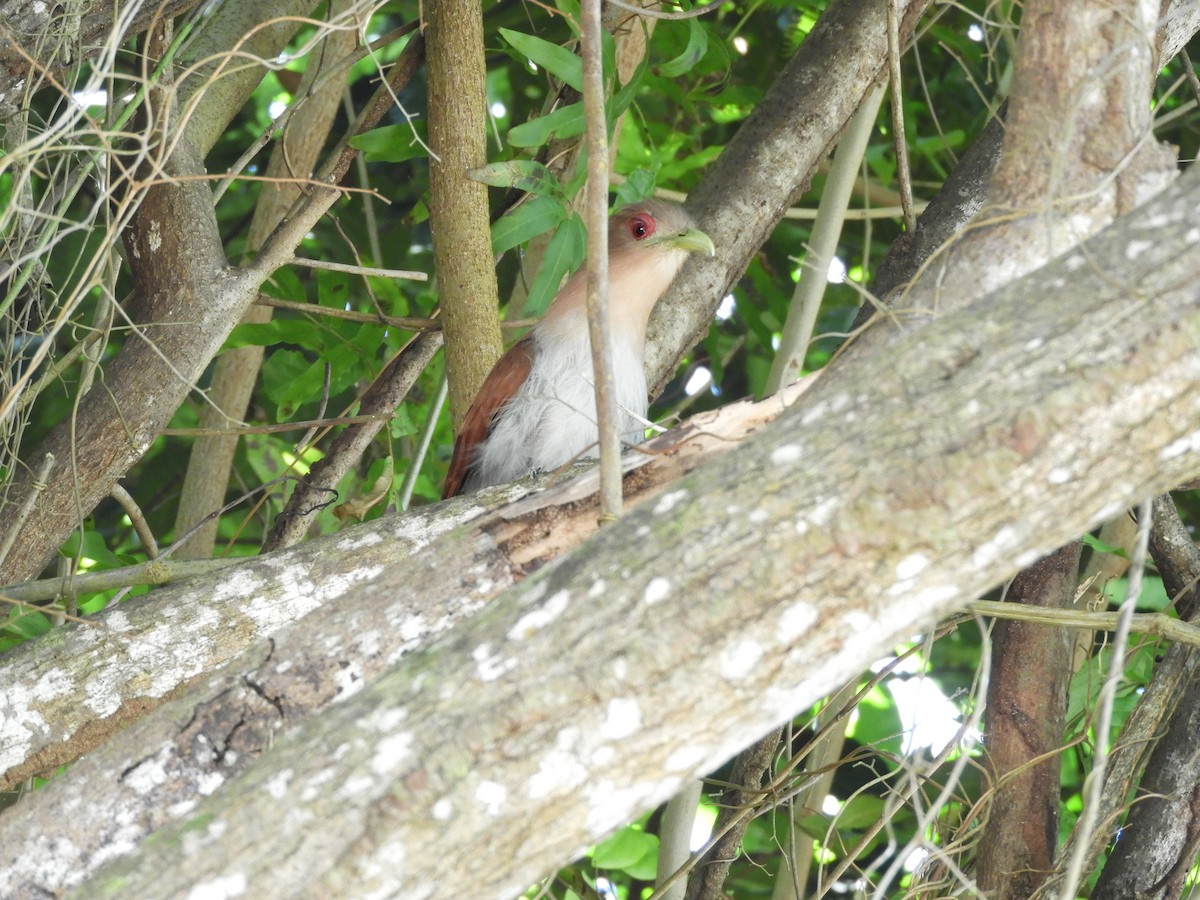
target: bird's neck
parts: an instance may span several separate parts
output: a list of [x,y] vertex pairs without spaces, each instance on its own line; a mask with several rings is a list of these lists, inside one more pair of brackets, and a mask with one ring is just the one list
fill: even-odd
[[[610,256],[609,276],[610,322],[614,340],[630,347],[640,357],[643,352],[648,321],[654,306],[666,290],[686,259],[686,252],[670,251],[650,254],[648,261],[630,258],[639,251],[635,249]],[[547,311],[538,327],[546,331],[561,334],[579,329],[586,333],[587,326],[586,305],[587,283],[586,272],[580,269],[567,281]]]

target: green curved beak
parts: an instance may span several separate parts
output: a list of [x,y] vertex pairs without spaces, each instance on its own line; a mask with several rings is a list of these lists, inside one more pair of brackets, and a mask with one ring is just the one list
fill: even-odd
[[708,256],[715,256],[715,245],[709,236],[700,230],[693,228],[678,234],[667,237],[664,243],[675,248],[689,252],[703,252]]

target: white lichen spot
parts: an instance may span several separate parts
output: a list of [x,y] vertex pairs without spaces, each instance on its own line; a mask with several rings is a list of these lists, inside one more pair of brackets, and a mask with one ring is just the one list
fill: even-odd
[[1195,431],[1190,434],[1175,440],[1160,452],[1159,458],[1164,461],[1172,459],[1187,453],[1193,453],[1200,449],[1200,431]]
[[910,579],[914,578],[927,568],[929,564],[929,560],[924,554],[918,553],[914,553],[905,557],[897,564],[896,571],[897,578],[902,579]]
[[449,820],[453,813],[453,804],[448,798],[442,798],[435,802],[431,810],[431,816],[435,821],[444,822]]
[[247,878],[242,872],[230,875],[223,875],[211,880],[202,882],[193,886],[187,895],[187,900],[227,900],[245,895],[247,888]]
[[1043,554],[1036,550],[1028,550],[1017,555],[1014,561],[1015,566],[1020,569],[1026,568],[1034,564]]
[[476,663],[476,672],[479,679],[484,682],[490,682],[496,680],[516,667],[517,661],[515,657],[506,658],[494,651],[490,644],[485,643],[480,645],[472,652],[472,656]]
[[804,536],[809,530],[809,524],[806,518],[800,517],[795,521],[795,533],[799,536]]
[[873,622],[872,618],[866,613],[859,610],[851,610],[846,612],[841,616],[841,620],[846,627],[848,633],[854,634],[867,631],[872,626]]
[[747,518],[748,522],[753,525],[760,525],[766,522],[769,518],[769,513],[764,509],[760,507],[750,512]]
[[801,420],[801,424],[805,426],[809,426],[815,423],[820,419],[825,416],[828,408],[825,401],[819,401],[807,409],[803,414]]
[[153,220],[150,224],[147,235],[147,239],[149,248],[152,252],[156,252],[161,248],[162,242],[162,235],[161,226],[158,220]]
[[798,444],[783,444],[773,450],[770,456],[770,461],[772,465],[778,466],[790,464],[794,463],[800,460],[802,456],[802,447]]
[[208,796],[214,793],[225,782],[225,778],[220,772],[210,772],[200,776],[197,782],[197,792],[203,796]]
[[1075,272],[1082,268],[1086,265],[1086,259],[1081,255],[1078,254],[1067,257],[1062,263],[1068,272]]
[[1200,240],[1200,228],[1193,227],[1186,231],[1184,237],[1186,243],[1194,243]]
[[601,767],[609,765],[616,756],[616,751],[612,746],[606,745],[595,750],[591,755],[589,760],[592,766]]
[[664,515],[669,513],[687,499],[689,493],[685,488],[680,490],[670,491],[662,495],[656,503],[653,509],[653,513],[657,515]]
[[817,608],[811,603],[802,601],[791,604],[785,608],[780,618],[778,633],[781,643],[790,644],[808,631],[818,618]]
[[972,563],[975,568],[980,569],[986,568],[1014,548],[1018,541],[1017,531],[1009,526],[1003,526],[994,537],[977,547],[972,556]]
[[1053,467],[1047,474],[1047,481],[1053,485],[1059,485],[1067,483],[1071,477],[1070,471],[1064,467]]
[[1133,261],[1154,247],[1154,242],[1142,240],[1132,240],[1126,245],[1125,252],[1125,258]]
[[821,528],[827,526],[832,519],[833,515],[837,508],[838,502],[836,498],[830,497],[815,503],[811,509],[808,517],[810,522],[816,527]]
[[[362,719],[361,725],[382,734],[390,733],[396,729],[399,724],[407,719],[408,713],[406,707],[383,707],[375,710]],[[337,752],[341,753],[348,752],[349,744],[341,744]]]
[[539,799],[556,794],[572,792],[588,781],[588,769],[583,765],[576,747],[579,741],[580,733],[578,728],[569,727],[561,730],[556,737],[556,746],[541,759],[538,770],[529,780],[527,790],[528,796],[532,799]]
[[494,817],[500,815],[504,804],[507,799],[507,788],[502,784],[491,781],[482,781],[478,786],[475,793],[475,798],[487,814]]
[[286,795],[289,785],[294,774],[293,769],[289,768],[275,773],[264,785],[264,790],[275,800],[282,800]]
[[349,800],[359,796],[369,795],[376,783],[374,778],[361,774],[348,777],[333,795],[336,797]]
[[726,648],[721,652],[719,662],[719,669],[721,676],[730,681],[739,681],[751,673],[763,655],[763,648],[757,643],[748,639],[743,639],[732,646]]
[[679,748],[671,753],[665,762],[665,767],[668,771],[677,772],[691,772],[696,770],[706,758],[706,753],[702,748],[693,746],[685,746]]
[[122,781],[123,786],[127,787],[140,794],[147,794],[167,780],[165,765],[170,756],[169,748],[163,747],[159,752],[148,758],[141,761],[123,776]]
[[661,799],[661,786],[653,781],[626,785],[619,785],[610,780],[602,780],[587,787],[584,794],[588,806],[587,829],[592,838],[598,840],[609,833],[616,825],[629,819],[639,811]]
[[597,599],[604,595],[606,588],[606,582],[602,579],[597,579],[588,590],[587,595],[587,599]]
[[1023,350],[1028,353],[1034,352],[1044,345],[1044,339],[1040,337],[1034,337],[1026,342],[1023,347]]
[[566,610],[570,600],[569,592],[565,590],[560,590],[550,597],[542,606],[527,613],[520,618],[509,631],[507,635],[510,640],[522,640],[532,635],[555,620]]
[[643,597],[644,602],[648,605],[654,605],[664,600],[670,595],[671,585],[669,579],[661,576],[657,576],[648,582],[645,589]]
[[608,702],[604,720],[601,725],[600,730],[602,737],[611,740],[619,740],[634,734],[641,726],[641,720],[640,707],[636,699],[629,697],[624,698],[614,698]]
[[386,777],[397,771],[407,762],[411,755],[413,738],[411,733],[404,732],[388,736],[380,740],[370,763],[371,770],[377,775]]

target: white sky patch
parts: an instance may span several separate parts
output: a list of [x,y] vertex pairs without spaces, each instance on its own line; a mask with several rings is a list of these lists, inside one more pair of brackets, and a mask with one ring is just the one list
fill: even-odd
[[269,104],[268,109],[268,114],[271,120],[276,119],[285,112],[289,105],[286,100],[276,99]]
[[749,45],[747,39],[741,35],[736,35],[731,42],[736,52],[740,55],[746,55],[749,49]]
[[840,284],[846,281],[848,270],[844,261],[835,256],[830,261],[827,273],[827,282],[833,284]]
[[[889,678],[884,682],[895,701],[902,728],[907,736],[904,747],[905,753],[912,753],[921,748],[928,748],[931,754],[936,755],[942,752],[956,734],[961,724],[960,712],[931,678],[914,677],[910,678]],[[978,732],[966,735],[968,740],[978,740]]]
[[499,119],[507,116],[507,108],[503,102],[495,101],[490,104],[489,111],[493,117]]
[[968,38],[972,41],[978,43],[984,41],[985,35],[983,28],[977,23],[973,23],[968,26],[966,33]]
[[685,385],[685,392],[687,396],[694,396],[708,389],[713,383],[711,371],[706,366],[699,366],[693,371]]
[[715,316],[720,321],[725,321],[732,317],[736,310],[736,300],[733,294],[725,294],[718,307]]

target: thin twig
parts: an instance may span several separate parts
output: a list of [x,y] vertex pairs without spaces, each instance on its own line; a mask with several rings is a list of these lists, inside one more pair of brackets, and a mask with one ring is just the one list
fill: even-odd
[[911,235],[915,230],[916,218],[913,208],[912,180],[907,148],[903,109],[903,100],[900,61],[899,17],[896,8],[896,0],[887,0],[888,64],[891,95],[890,101],[898,178],[904,215],[905,230]]
[[118,483],[112,488],[111,495],[126,512],[142,544],[149,559],[154,559],[160,554],[157,542],[139,506],[134,499],[123,486]]
[[357,265],[298,257],[291,260],[292,265],[316,269],[322,269],[366,276],[377,276],[396,279],[406,279],[418,281],[428,281],[429,274],[421,271],[392,269]]
[[601,0],[584,0],[581,6],[585,113],[588,151],[586,217],[589,235],[587,262],[587,309],[592,358],[599,438],[600,498],[600,521],[613,521],[620,515],[622,503],[621,453],[614,367],[614,353],[608,291],[608,143],[601,41]]
[[[975,601],[969,607],[970,611],[995,618],[1102,631],[1116,631],[1121,624],[1121,612],[1030,608],[1017,605],[992,601]],[[1137,613],[1128,618],[1129,630],[1135,633],[1154,635],[1176,643],[1200,648],[1200,626],[1190,624],[1162,613]]]
[[[290,301],[260,295],[256,300],[255,304],[309,314],[330,317],[365,324],[382,324],[408,331],[440,331],[443,327],[443,319],[436,317],[399,317],[359,312],[323,306],[313,303]],[[535,319],[520,319],[501,323],[502,330],[514,331],[528,328],[537,323]]]
[[1099,693],[1092,772],[1085,778],[1083,808],[1076,830],[1081,837],[1075,847],[1060,892],[1061,898],[1074,898],[1083,876],[1083,869],[1089,855],[1090,837],[1097,826],[1110,750],[1109,737],[1117,688],[1124,675],[1125,655],[1131,623],[1141,589],[1142,576],[1146,559],[1152,518],[1152,498],[1147,498],[1138,507],[1138,533],[1130,564],[1126,594],[1118,613],[1118,620],[1111,646],[1109,670]]
[[726,0],[712,0],[704,5],[690,11],[668,12],[636,6],[623,0],[607,0],[610,4],[624,10],[635,13],[641,17],[668,20],[684,20],[698,17],[718,8]]
[[401,510],[408,510],[416,481],[431,443],[437,422],[448,395],[448,381],[443,373],[437,393],[429,409],[425,423],[421,431],[418,445],[413,455],[400,490],[399,504]]
[[0,566],[4,563],[17,537],[31,513],[41,492],[46,488],[46,480],[55,461],[54,453],[47,453],[32,485],[32,489],[26,497],[17,515],[5,535],[3,544],[0,548]]

